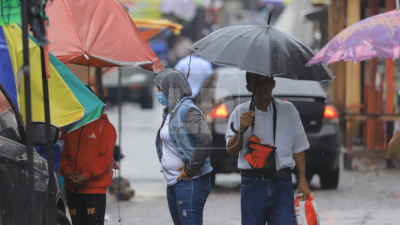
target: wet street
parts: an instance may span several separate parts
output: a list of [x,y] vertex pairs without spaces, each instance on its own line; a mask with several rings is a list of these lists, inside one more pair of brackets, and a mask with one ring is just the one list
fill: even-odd
[[[120,201],[121,222],[125,225],[143,225],[173,224],[169,214],[165,193],[166,186],[160,168],[154,144],[156,133],[161,123],[161,108],[155,99],[155,107],[151,110],[142,110],[138,104],[127,103],[123,106],[122,127],[122,150],[125,157],[121,163],[121,170],[122,176],[130,181],[131,186],[135,191],[135,196],[129,201]],[[375,225],[400,225],[400,170],[370,171],[366,172],[346,171],[342,169],[338,190],[324,191],[319,189],[319,178],[315,176],[310,185],[315,199],[322,224],[331,225],[337,224],[342,225],[358,224]],[[204,224],[221,225],[240,225],[240,177],[237,173],[227,175],[217,175],[216,181],[217,187],[212,190],[205,207],[204,216]],[[118,224],[118,203],[114,195],[108,195],[107,202],[106,220],[108,224]],[[118,132],[118,107],[112,107],[105,110]]]

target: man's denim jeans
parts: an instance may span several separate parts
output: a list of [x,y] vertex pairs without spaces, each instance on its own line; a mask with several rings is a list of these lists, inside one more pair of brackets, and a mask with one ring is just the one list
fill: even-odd
[[242,225],[265,225],[266,223],[269,225],[294,225],[294,194],[292,180],[292,176],[288,175],[277,180],[264,181],[242,176],[241,185],[241,207]]
[[189,180],[182,180],[175,184],[167,187],[167,196],[168,204],[171,216],[175,225],[203,225],[203,210],[208,196],[211,191],[211,178],[208,176],[203,176],[201,177]]

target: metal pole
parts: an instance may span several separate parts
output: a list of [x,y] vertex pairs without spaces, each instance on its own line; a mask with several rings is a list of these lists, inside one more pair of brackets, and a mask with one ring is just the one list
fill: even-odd
[[396,10],[399,10],[400,8],[399,4],[399,0],[396,0]]
[[[118,84],[118,117],[119,119],[118,124],[118,136],[119,134],[118,140],[118,144],[121,152],[122,147],[121,146],[121,140],[122,134],[121,136],[122,128],[122,88],[121,79],[122,75],[122,71],[121,67],[119,67]],[[121,165],[120,158],[118,155],[118,161],[120,169],[119,168],[118,174],[119,172],[118,177],[121,177]],[[119,182],[118,180],[117,178],[117,182]]]
[[50,224],[57,224],[56,215],[56,191],[54,171],[53,150],[52,145],[50,117],[50,109],[48,84],[46,68],[45,61],[45,52],[44,47],[40,47],[41,55],[42,78],[43,92],[44,107],[45,117],[45,123],[46,145],[47,155],[48,161],[49,183],[50,196],[49,197],[49,218]]
[[98,98],[102,101],[104,101],[104,97],[102,83],[102,69],[101,67],[97,67],[96,70],[97,89]]
[[30,223],[31,225],[35,225],[35,210],[36,200],[34,184],[34,178],[33,155],[32,118],[31,99],[31,90],[29,56],[29,47],[28,43],[29,39],[28,34],[28,1],[21,0],[22,31],[23,51],[23,56],[24,62],[23,66],[24,80],[25,101],[26,137],[26,143],[28,166],[28,177],[29,199],[29,205],[28,212]]

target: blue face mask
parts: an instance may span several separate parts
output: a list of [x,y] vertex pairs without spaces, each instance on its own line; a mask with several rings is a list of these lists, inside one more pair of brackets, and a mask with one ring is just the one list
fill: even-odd
[[165,97],[165,94],[162,92],[158,92],[157,94],[157,98],[160,104],[164,105],[165,106],[169,106],[169,102],[168,101]]

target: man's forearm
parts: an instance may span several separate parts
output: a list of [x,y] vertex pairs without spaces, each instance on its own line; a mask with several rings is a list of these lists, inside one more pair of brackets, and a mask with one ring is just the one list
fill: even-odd
[[306,158],[304,150],[303,152],[297,153],[298,154],[293,154],[293,157],[296,163],[296,167],[298,172],[298,175],[299,179],[306,179]]
[[229,141],[227,145],[227,151],[230,156],[237,156],[240,151],[242,150],[243,142],[243,134],[235,134]]

